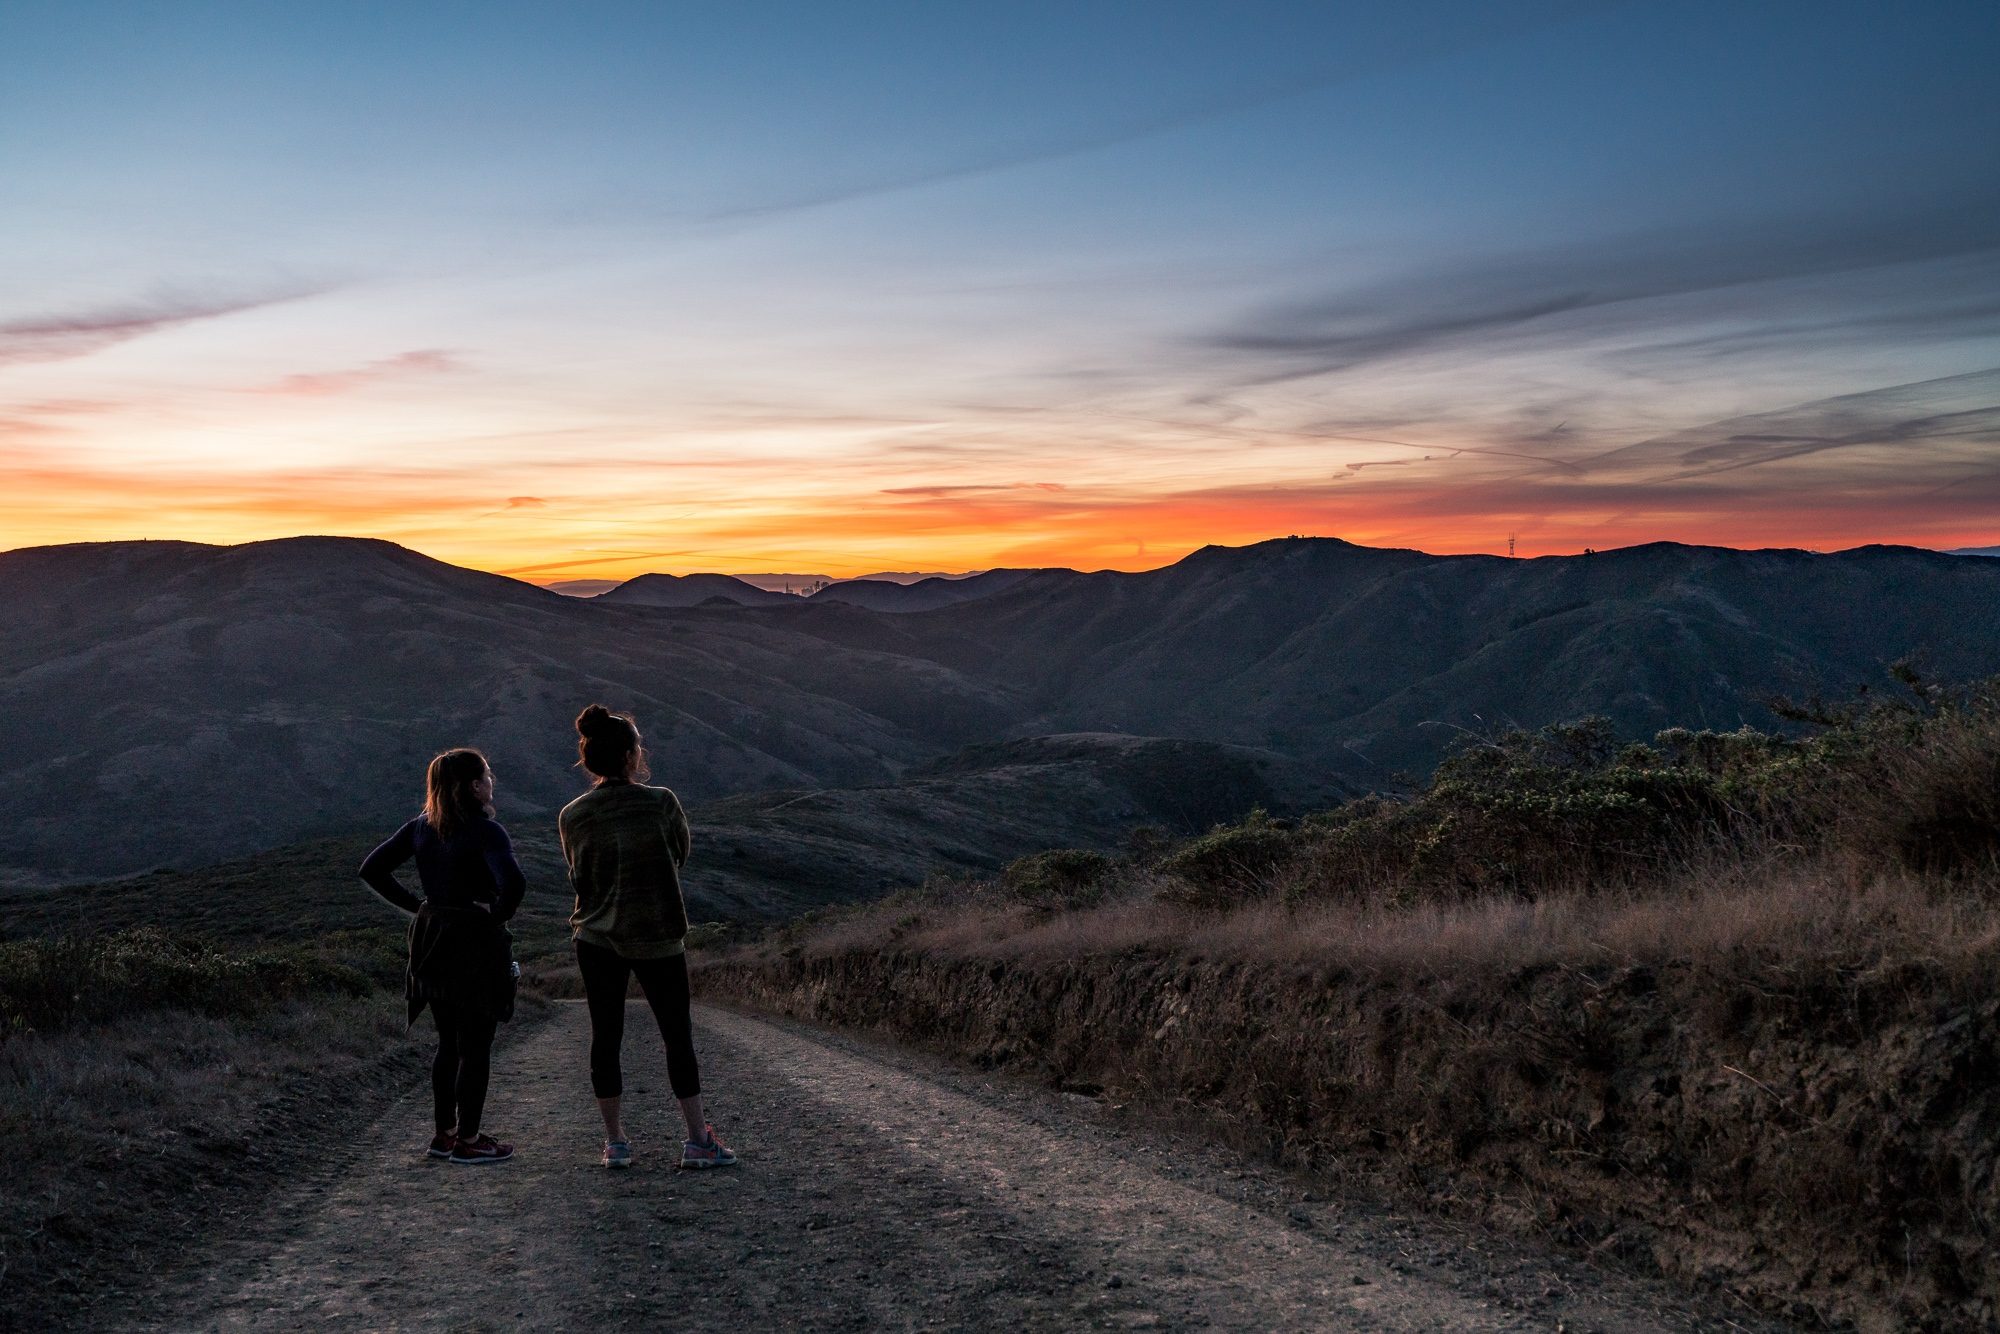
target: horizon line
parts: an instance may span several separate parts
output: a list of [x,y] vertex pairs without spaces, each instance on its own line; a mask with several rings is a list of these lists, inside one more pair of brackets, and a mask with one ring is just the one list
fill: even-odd
[[1654,546],[1672,546],[1743,553],[1792,552],[1814,555],[1836,555],[1878,547],[1897,548],[1942,555],[2000,553],[2000,539],[1992,543],[1969,543],[1947,548],[1892,541],[1874,541],[1830,549],[1791,545],[1743,546],[1662,538],[1616,546],[1528,554],[1493,551],[1436,552],[1413,546],[1371,545],[1332,535],[1291,533],[1237,544],[1205,543],[1159,564],[1129,570],[1104,567],[1088,570],[1066,565],[1026,566],[995,565],[963,570],[920,571],[883,569],[866,574],[839,576],[818,572],[736,571],[701,568],[648,570],[618,578],[566,575],[539,580],[509,570],[455,562],[393,539],[364,534],[302,533],[236,542],[206,542],[177,538],[112,538],[0,548],[0,557],[33,551],[51,551],[69,548],[150,545],[197,547],[223,550],[308,541],[380,543],[453,568],[491,575],[552,592],[560,584],[603,583],[610,589],[653,574],[681,578],[710,575],[740,580],[777,577],[826,579],[829,586],[858,581],[892,582],[881,578],[885,574],[917,575],[912,583],[932,578],[962,579],[1003,569],[1067,571],[1082,574],[1108,573],[1139,574],[1168,569],[1208,550],[1240,551],[1284,541],[1334,542],[1366,551],[1409,552],[1435,559],[1484,558],[1527,561],[1607,555]]

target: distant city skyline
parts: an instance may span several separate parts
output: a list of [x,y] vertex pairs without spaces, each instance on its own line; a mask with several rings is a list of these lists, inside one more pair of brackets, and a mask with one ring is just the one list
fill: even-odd
[[388,538],[442,559],[540,581],[706,571],[1159,567],[1199,547],[1307,533],[1432,552],[1558,553],[1657,540],[1834,549],[1882,541],[1943,548],[2000,544],[2000,20],[1991,3],[1608,4],[1555,0],[1438,4],[768,4],[61,5],[28,0],[0,10],[0,254],[0,547],[148,537],[229,543],[312,532]]

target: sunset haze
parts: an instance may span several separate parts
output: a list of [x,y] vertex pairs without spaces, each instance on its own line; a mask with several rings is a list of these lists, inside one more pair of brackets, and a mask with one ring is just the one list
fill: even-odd
[[12,5],[0,17],[11,76],[0,88],[0,152],[0,548],[145,537],[228,543],[309,533],[383,537],[445,560],[540,581],[694,571],[1160,567],[1198,547],[1306,533],[1439,552],[1563,553],[1664,539],[1740,546],[1987,545],[2000,540],[2000,238],[2000,25],[1990,4],[1504,4],[992,5]]

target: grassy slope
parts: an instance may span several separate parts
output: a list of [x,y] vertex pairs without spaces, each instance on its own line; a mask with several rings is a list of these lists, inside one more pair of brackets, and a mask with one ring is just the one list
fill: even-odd
[[1066,1087],[1202,1112],[1239,1139],[1330,1170],[1373,1173],[1777,1306],[1853,1319],[1871,1328],[1979,1328],[2000,1315],[2000,1160],[2000,930],[2000,702],[1991,688],[1955,705],[1882,710],[1830,729],[1813,743],[1678,734],[1644,753],[1605,751],[1587,728],[1507,741],[1468,754],[1407,803],[1367,802],[1305,825],[1253,821],[1144,858],[1034,858],[983,884],[937,887],[803,925],[704,966],[698,986],[781,1012],[883,1031],[973,1060],[1033,1072]]
[[[337,1164],[346,1130],[422,1080],[428,1034],[407,1034],[395,951],[366,936],[338,934],[286,945],[224,944],[144,929],[102,935],[0,943],[0,1140],[7,1145],[7,1190],[0,1193],[0,1328],[38,1329],[127,1317],[163,1271],[189,1264],[191,1245],[264,1206],[278,1188]],[[531,1026],[550,1011],[528,996],[508,1033]],[[412,1110],[413,1153],[428,1132],[420,1109]]]
[[347,1125],[420,1079],[425,1059],[420,1040],[404,1036],[397,997],[293,1003],[256,1016],[211,1017],[176,1009],[138,1015],[92,1031],[13,1039],[0,1046],[0,1133],[9,1147],[9,1188],[0,1197],[0,1326],[25,1330],[92,1325],[95,1312],[127,1318],[165,1269],[188,1263],[188,1243],[259,1209],[272,1190],[295,1176],[297,1143],[337,1144]]
[[[290,850],[282,858],[150,877],[101,888],[86,898],[64,891],[12,901],[0,955],[0,1141],[6,1144],[8,1188],[0,1194],[0,1329],[95,1324],[94,1312],[127,1316],[162,1271],[189,1263],[189,1245],[259,1209],[302,1172],[297,1145],[336,1155],[346,1131],[422,1081],[430,1044],[427,1020],[405,1033],[401,918],[351,878],[365,844],[330,840]],[[539,902],[525,916],[517,942],[551,947],[560,918]],[[538,1022],[547,1006],[527,995],[503,1039]],[[413,1112],[412,1136],[426,1133],[421,1110]],[[175,921],[174,937],[150,924]]]

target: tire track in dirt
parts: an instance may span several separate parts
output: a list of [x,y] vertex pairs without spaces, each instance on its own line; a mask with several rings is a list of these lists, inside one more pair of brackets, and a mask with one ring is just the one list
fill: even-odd
[[730,1171],[678,1173],[678,1122],[657,1043],[640,1041],[642,1006],[627,1027],[627,1121],[639,1155],[633,1171],[611,1174],[596,1165],[599,1131],[586,1077],[587,1016],[572,1003],[497,1057],[489,1122],[519,1153],[505,1166],[466,1169],[426,1159],[427,1088],[412,1090],[264,1221],[267,1234],[230,1240],[209,1268],[131,1326],[158,1329],[640,1329],[1201,1328],[1258,1330],[1630,1330],[1722,1328],[1734,1323],[1648,1285],[1376,1208],[1318,1200],[1298,1184],[1198,1141],[1122,1131],[1098,1104],[947,1069],[928,1059],[780,1021],[697,1006],[697,1028],[712,1117],[744,1159]]

